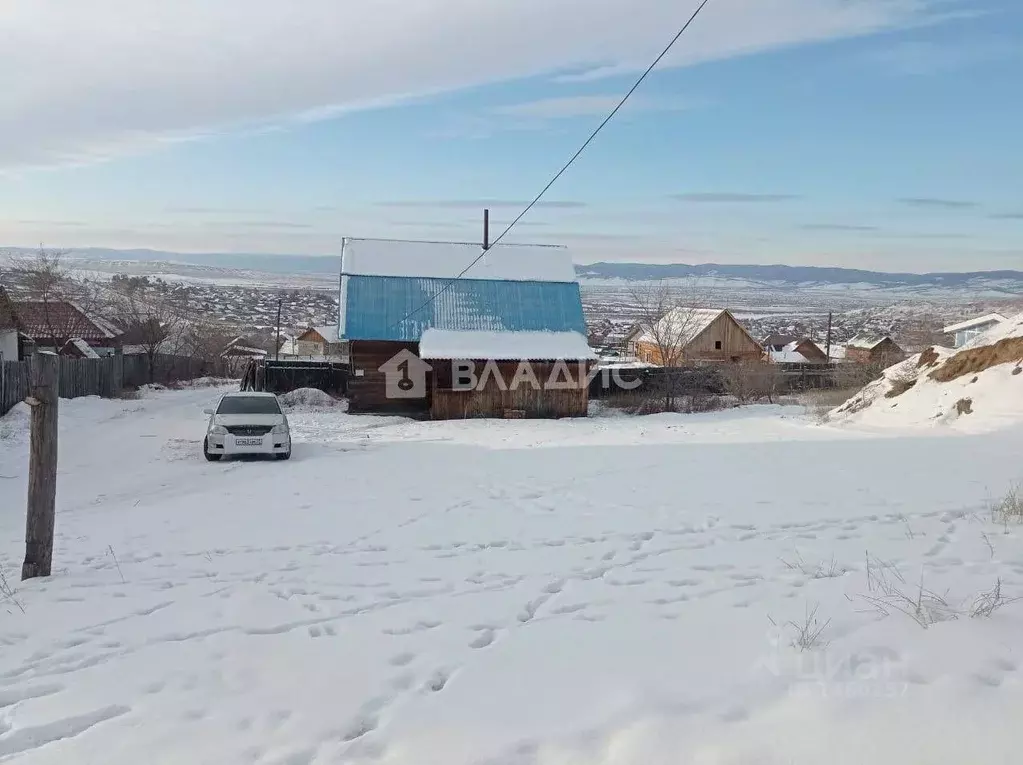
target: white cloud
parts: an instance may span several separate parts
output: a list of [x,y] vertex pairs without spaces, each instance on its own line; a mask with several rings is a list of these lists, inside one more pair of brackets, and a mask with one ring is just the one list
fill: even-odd
[[[491,82],[558,72],[613,71],[644,65],[692,10],[671,0],[333,0],[89,0],[8,0],[0,9],[0,71],[5,74],[0,110],[0,169],[91,160],[225,131],[269,127]],[[921,22],[949,8],[946,0],[714,0],[695,23],[665,65],[674,66],[794,44],[862,34]]]
[[1019,44],[997,39],[981,41],[961,41],[951,44],[941,44],[925,41],[906,41],[866,53],[866,59],[895,74],[910,76],[936,75],[989,64],[996,64],[1019,55]]
[[[590,116],[603,116],[610,112],[622,99],[622,94],[614,95],[590,95],[546,98],[498,107],[493,110],[495,114],[505,116],[535,120],[543,120]],[[668,99],[657,99],[635,95],[628,102],[630,112],[643,111],[675,111],[688,108],[692,105],[680,100]]]

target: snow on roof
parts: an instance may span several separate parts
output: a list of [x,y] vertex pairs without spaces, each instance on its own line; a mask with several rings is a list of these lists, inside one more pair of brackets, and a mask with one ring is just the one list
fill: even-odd
[[322,326],[312,327],[312,329],[324,339],[328,344],[335,344],[339,342],[338,329],[338,325],[334,325],[330,326]]
[[943,333],[952,333],[982,327],[989,324],[997,324],[1007,321],[1007,318],[997,313],[993,313],[971,319],[952,325],[943,328]]
[[762,344],[764,347],[777,348],[780,350],[790,343],[798,341],[802,338],[793,335],[774,333],[765,338]]
[[81,338],[71,338],[68,343],[77,349],[81,353],[83,358],[92,359],[98,359],[99,355]]
[[797,350],[797,348],[801,341],[797,340],[785,345],[780,351],[770,350],[769,353],[771,361],[777,363],[805,363],[809,361],[804,355]]
[[881,336],[857,336],[853,338],[846,343],[846,348],[855,348],[859,349],[872,350],[886,340],[891,339],[886,335]]
[[[345,238],[343,242],[341,273],[345,275],[408,277],[420,277],[454,279],[482,252],[480,244]],[[575,282],[576,276],[569,252],[563,247],[544,245],[510,245],[500,244],[491,248],[478,263],[474,264],[461,278],[508,281]]]
[[230,355],[241,355],[264,356],[268,355],[268,350],[237,344],[231,344],[221,354],[221,356]]
[[426,359],[553,360],[567,359],[571,360],[596,359],[596,354],[589,346],[585,336],[576,331],[553,332],[520,331],[516,332],[443,330],[430,328],[425,330],[420,341],[420,357]]
[[678,307],[668,311],[652,328],[642,324],[643,332],[637,339],[644,342],[656,343],[659,336],[666,344],[675,345],[686,345],[694,339],[711,325],[717,318],[726,313],[726,309],[710,309],[686,307]]
[[994,325],[972,339],[961,348],[956,350],[960,351],[993,345],[1003,339],[1019,337],[1023,337],[1023,312]]
[[13,303],[14,309],[25,334],[32,337],[44,339],[51,335],[66,337],[75,336],[98,342],[114,338],[122,333],[112,323],[100,317],[88,313],[80,306],[72,301],[58,300],[20,300]]

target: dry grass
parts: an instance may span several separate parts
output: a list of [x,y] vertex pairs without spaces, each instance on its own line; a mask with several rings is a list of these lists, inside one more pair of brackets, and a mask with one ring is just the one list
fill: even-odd
[[666,398],[663,392],[643,391],[617,393],[600,400],[606,408],[614,409],[633,415],[642,415],[662,413],[669,411],[679,413],[694,413],[714,411],[724,408],[722,397],[709,394],[679,394],[674,396],[670,407],[666,405]]
[[885,394],[885,398],[896,398],[914,387],[917,383],[917,378],[912,375],[905,375],[891,380],[892,388]]
[[992,504],[992,517],[994,521],[1006,527],[1011,523],[1023,523],[1023,484],[1017,483],[1011,486],[1004,496]]
[[16,606],[24,615],[25,609],[23,604],[17,597],[17,591],[8,579],[4,567],[0,563],[0,602],[10,603]]
[[968,349],[957,353],[936,369],[929,373],[929,377],[939,382],[948,382],[969,374],[974,374],[1001,364],[1018,363],[1023,360],[1023,336],[1002,339],[993,345]]
[[783,558],[779,560],[788,568],[800,572],[812,579],[839,578],[850,570],[846,567],[841,565],[832,557],[830,561],[824,561],[809,565],[805,563],[797,551],[794,558],[790,560]]
[[959,605],[948,602],[947,593],[938,593],[926,587],[922,572],[918,585],[909,588],[905,580],[893,564],[874,558],[867,554],[867,570],[868,594],[860,596],[879,614],[885,617],[897,612],[910,617],[925,629],[937,623],[956,620],[963,616],[971,618],[988,618],[1005,605],[1015,602],[1021,598],[1006,598],[1002,591],[1002,585],[1000,577],[992,589],[978,594],[973,598]]
[[936,365],[939,359],[939,356],[933,347],[929,347],[921,353],[917,363],[917,368],[929,367]]
[[[819,603],[811,609],[808,605],[803,621],[789,621],[784,625],[794,633],[790,644],[802,651],[808,651],[820,648],[826,648],[830,642],[823,639],[824,630],[831,624],[831,618],[822,623],[818,617]],[[772,618],[771,623],[777,626]]]
[[797,402],[803,406],[813,418],[819,422],[827,421],[828,414],[834,409],[845,404],[859,392],[858,388],[820,389],[808,391],[799,394],[795,397]]
[[996,611],[1005,605],[1020,599],[1018,598],[1005,598],[1002,593],[1001,582],[1000,578],[996,581],[996,585],[991,590],[979,594],[974,600],[969,611],[970,618],[989,618]]
[[869,594],[860,596],[881,615],[886,617],[895,612],[902,613],[910,617],[925,629],[936,623],[958,619],[959,613],[947,603],[946,596],[925,588],[922,574],[918,587],[914,590],[908,590],[905,579],[893,564],[868,556],[866,560],[866,571]]
[[955,405],[956,411],[958,415],[973,414],[972,405],[973,402],[971,398],[962,398],[957,401]]

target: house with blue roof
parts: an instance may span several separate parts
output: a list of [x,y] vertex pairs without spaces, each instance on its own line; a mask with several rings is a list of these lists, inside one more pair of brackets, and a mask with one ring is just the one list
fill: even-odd
[[584,372],[596,356],[588,346],[579,287],[569,252],[564,247],[498,244],[484,252],[479,244],[344,238],[342,245],[338,336],[348,347],[350,360],[349,410],[355,412],[388,411],[420,411],[437,418],[476,416],[584,416],[588,398]]

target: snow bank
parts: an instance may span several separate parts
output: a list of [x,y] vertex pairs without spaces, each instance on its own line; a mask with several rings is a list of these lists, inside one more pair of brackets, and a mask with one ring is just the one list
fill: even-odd
[[301,409],[308,410],[325,409],[337,407],[341,403],[322,390],[311,388],[300,388],[285,394],[281,394],[278,398],[282,406],[287,410],[296,410]]
[[25,402],[19,402],[5,415],[0,420],[0,439],[17,441],[27,439],[30,431],[31,409]]
[[950,425],[962,430],[981,431],[1003,426],[1008,422],[1023,420],[1023,313],[992,328],[958,350],[937,347],[929,349],[885,370],[881,378],[867,385],[855,396],[829,414],[829,422],[884,427]]

